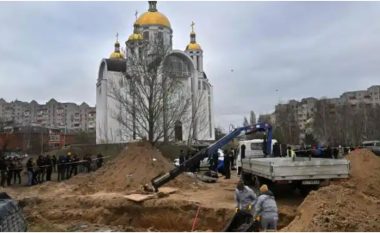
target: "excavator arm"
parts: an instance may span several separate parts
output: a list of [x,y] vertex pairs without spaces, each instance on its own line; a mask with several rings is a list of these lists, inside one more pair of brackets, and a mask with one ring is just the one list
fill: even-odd
[[265,131],[267,138],[266,142],[267,144],[267,152],[271,153],[272,129],[271,125],[266,123],[261,123],[253,126],[249,126],[241,127],[235,129],[228,134],[223,137],[206,148],[203,149],[187,160],[185,161],[177,167],[166,173],[158,176],[152,179],[151,182],[154,191],[157,192],[159,187],[163,185],[176,177],[180,174],[193,166],[205,158],[214,153],[220,148],[229,143],[230,141],[239,136],[243,133],[248,134],[254,133],[260,131]]

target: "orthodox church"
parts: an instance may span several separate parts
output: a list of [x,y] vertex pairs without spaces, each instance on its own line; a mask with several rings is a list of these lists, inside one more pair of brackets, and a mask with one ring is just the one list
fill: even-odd
[[[167,47],[168,54],[164,59],[164,63],[170,63],[171,71],[176,74],[173,78],[178,78],[182,80],[184,84],[184,90],[191,98],[189,118],[193,119],[191,124],[185,118],[179,119],[171,126],[175,132],[170,138],[171,141],[184,141],[188,139],[190,134],[192,139],[201,141],[206,140],[214,140],[215,136],[214,127],[213,88],[209,81],[203,68],[203,50],[196,40],[196,34],[194,31],[194,23],[192,23],[192,29],[190,33],[190,41],[184,50],[176,49],[172,49],[172,43],[173,29],[168,18],[157,10],[157,2],[150,0],[148,11],[138,16],[135,21],[133,31],[126,42],[126,48],[123,52],[117,37],[113,51],[108,58],[101,59],[96,86],[96,142],[99,144],[106,143],[122,143],[132,141],[141,137],[137,136],[136,132],[125,126],[125,122],[120,122],[120,116],[126,106],[118,100],[114,98],[111,92],[119,92],[120,96],[127,95],[131,89],[130,80],[128,77],[128,56],[133,56],[132,45],[136,45],[154,43],[155,38],[161,38],[163,45]],[[140,120],[135,118],[126,116],[125,119],[132,121]],[[196,114],[203,117],[195,117]]]

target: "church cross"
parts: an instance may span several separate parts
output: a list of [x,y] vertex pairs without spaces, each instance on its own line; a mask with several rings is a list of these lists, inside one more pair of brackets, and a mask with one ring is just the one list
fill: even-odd
[[116,41],[118,41],[118,39],[119,33],[117,31],[116,36]]
[[192,32],[194,32],[194,26],[195,24],[193,20],[191,24]]
[[135,17],[137,21],[138,12],[137,9],[135,12]]

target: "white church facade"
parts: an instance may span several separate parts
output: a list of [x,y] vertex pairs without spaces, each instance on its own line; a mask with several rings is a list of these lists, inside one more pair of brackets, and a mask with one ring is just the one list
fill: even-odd
[[[173,31],[168,18],[157,10],[156,1],[149,1],[149,10],[139,16],[134,24],[134,30],[126,42],[125,53],[120,47],[120,43],[116,40],[114,53],[113,51],[109,58],[101,59],[96,86],[96,140],[97,144],[120,143],[132,141],[144,137],[148,138],[148,135],[141,135],[145,124],[143,119],[125,110],[130,109],[135,102],[129,101],[132,97],[136,90],[136,85],[132,84],[131,70],[138,69],[130,62],[132,57],[137,55],[141,46],[154,44],[158,37],[162,41],[162,45],[167,49],[159,70],[170,69],[171,78],[180,79],[182,96],[183,102],[188,96],[190,101],[189,110],[182,114],[175,122],[171,121],[167,127],[171,129],[170,135],[166,135],[170,141],[185,141],[189,139],[204,141],[215,140],[213,98],[213,88],[209,81],[203,68],[203,51],[201,47],[196,41],[196,36],[193,23],[189,43],[184,50],[172,49],[172,39]],[[163,78],[166,73],[160,73],[158,77]],[[154,135],[158,138],[162,135]],[[166,118],[163,114],[164,123]],[[141,127],[136,126],[139,122]],[[128,126],[133,124],[133,128]]]

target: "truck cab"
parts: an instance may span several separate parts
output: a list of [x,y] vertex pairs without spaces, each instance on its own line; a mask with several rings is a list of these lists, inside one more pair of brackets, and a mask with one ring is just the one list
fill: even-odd
[[[261,158],[265,157],[264,150],[263,151],[264,140],[262,139],[253,139],[251,140],[245,140],[239,141],[239,145],[237,151],[236,167],[239,175],[242,167],[241,149],[244,144],[245,148],[245,158]],[[272,139],[271,147],[271,151],[273,151],[273,145],[278,142],[277,141],[276,139]],[[270,154],[269,157],[271,156]]]

